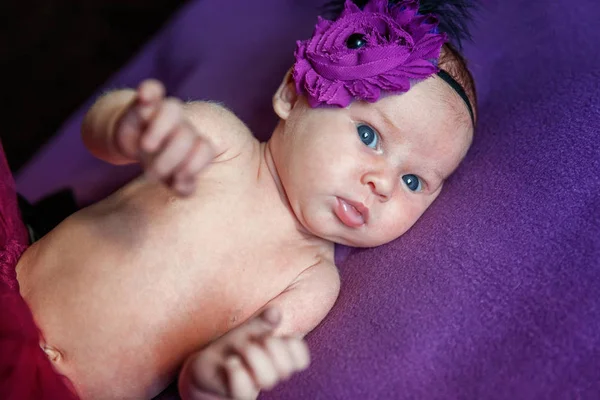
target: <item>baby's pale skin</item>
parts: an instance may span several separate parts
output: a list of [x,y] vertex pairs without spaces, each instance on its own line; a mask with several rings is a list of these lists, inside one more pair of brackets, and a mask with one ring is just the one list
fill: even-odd
[[[42,346],[58,371],[68,378],[82,399],[151,398],[172,381],[186,360],[179,380],[183,398],[206,398],[210,395],[252,399],[258,391],[306,367],[308,359],[301,337],[313,329],[333,306],[339,290],[339,278],[333,259],[335,242],[358,246],[374,246],[391,241],[409,229],[441,191],[444,179],[458,166],[471,142],[472,126],[455,122],[460,102],[438,101],[434,112],[422,109],[444,90],[452,90],[435,77],[421,83],[402,96],[389,96],[374,104],[355,103],[346,109],[309,109],[304,98],[297,95],[288,75],[274,97],[274,109],[281,119],[269,143],[259,143],[241,121],[221,106],[202,102],[187,104],[165,98],[161,84],[146,81],[139,89],[113,92],[100,99],[87,115],[83,129],[84,140],[94,155],[114,164],[141,161],[147,173],[100,202],[75,213],[27,250],[16,268],[22,292],[42,333]],[[378,133],[379,147],[367,145],[358,137],[356,127],[367,123]],[[420,177],[418,190],[411,190],[402,179],[407,176]]]

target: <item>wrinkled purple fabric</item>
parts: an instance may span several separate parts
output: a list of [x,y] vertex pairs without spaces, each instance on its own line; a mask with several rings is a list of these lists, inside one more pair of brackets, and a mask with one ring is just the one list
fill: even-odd
[[[393,7],[388,7],[388,0],[371,0],[362,10],[349,0],[347,0],[343,12],[335,21],[319,18],[313,34],[309,39],[297,42],[293,75],[297,92],[305,95],[311,108],[326,105],[345,107],[355,100],[374,102],[378,100],[383,92],[397,93],[409,91],[412,82],[424,79],[438,71],[435,62],[439,56],[441,47],[446,40],[446,34],[432,33],[438,22],[436,17],[417,15],[419,4],[415,0],[404,1]],[[358,49],[348,49],[347,40],[353,34],[363,35],[365,45]]]
[[[413,229],[399,240],[376,249],[361,250],[339,249],[342,289],[338,302],[326,320],[308,337],[313,359],[312,367],[271,392],[262,394],[263,399],[596,399],[600,390],[600,139],[600,63],[598,19],[600,4],[592,0],[543,2],[488,0],[474,33],[475,44],[465,49],[479,89],[479,128],[468,158],[446,185],[443,193]],[[263,138],[275,123],[270,108],[271,95],[291,63],[295,39],[310,36],[316,12],[305,1],[277,0],[235,3],[239,14],[230,14],[230,2],[207,0],[190,3],[150,45],[106,86],[134,85],[147,75],[164,79],[171,93],[186,98],[212,98],[226,102]],[[77,139],[81,110],[68,121],[55,139],[19,177],[18,186],[31,200],[72,182],[81,203],[92,200],[127,178],[123,169],[105,166],[89,157]]]

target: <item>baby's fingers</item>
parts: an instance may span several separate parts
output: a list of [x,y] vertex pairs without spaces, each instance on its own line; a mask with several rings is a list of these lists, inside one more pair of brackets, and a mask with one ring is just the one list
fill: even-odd
[[262,343],[254,342],[248,343],[238,351],[241,358],[254,382],[255,387],[260,390],[264,389],[268,390],[273,388],[279,382],[287,379],[291,374],[305,369],[309,363],[309,358],[308,349],[306,345],[301,339],[276,337],[271,336],[265,339]]
[[151,153],[157,151],[172,130],[176,127],[181,124],[183,116],[181,101],[172,98],[164,101],[160,107],[156,112],[141,140],[140,146],[144,152]]
[[244,365],[239,357],[234,355],[228,358],[225,363],[225,369],[229,385],[229,396],[234,399],[253,399],[256,395],[258,391],[251,375]]
[[310,363],[310,353],[307,345],[305,341],[299,338],[289,337],[291,338],[285,338],[286,343],[286,347],[291,357],[293,366],[294,366],[294,371],[300,371],[306,369]]
[[164,85],[160,82],[154,79],[149,79],[144,81],[139,85],[137,90],[138,94],[138,101],[142,104],[146,104],[160,101],[165,95],[165,90]]
[[165,95],[166,90],[162,83],[156,80],[151,79],[142,82],[137,89],[136,110],[145,125],[147,125],[160,108]]
[[114,145],[121,154],[131,159],[138,159],[139,155],[138,149],[140,137],[145,125],[142,117],[137,111],[137,107],[132,107],[121,116],[117,121],[115,125]]
[[302,339],[290,337],[268,337],[264,342],[264,348],[277,373],[278,381],[285,380],[292,374],[303,370],[307,368],[310,362],[310,357],[308,347]]
[[288,347],[287,339],[279,337],[268,337],[264,342],[265,351],[267,352],[280,379],[285,381],[294,372],[298,370],[296,365],[298,363],[295,361],[296,357],[292,355]]
[[215,155],[212,146],[209,142],[199,137],[198,138],[186,160],[181,163],[177,168],[173,177],[173,188],[179,193],[183,195],[191,194],[195,190],[196,177],[200,172],[204,168],[212,161]]
[[281,319],[281,314],[276,308],[268,308],[263,311],[257,316],[241,325],[227,334],[227,342],[234,348],[239,348],[244,345],[245,345],[248,340],[255,340],[260,339],[273,332],[279,324]]
[[140,145],[140,138],[152,116],[156,113],[164,96],[164,86],[159,82],[155,80],[148,80],[141,83],[137,90],[136,98],[124,111],[122,115],[116,120],[114,127],[114,135],[113,144],[118,151],[124,156],[133,160],[138,160],[140,155],[139,149]]
[[242,349],[240,353],[252,376],[258,389],[270,389],[278,382],[280,378],[272,359],[264,348],[258,344],[250,343]]
[[185,126],[179,126],[172,131],[164,144],[164,148],[153,157],[147,161],[146,170],[150,175],[158,179],[165,179],[172,175],[178,166],[185,161],[198,138],[197,135],[190,131]]

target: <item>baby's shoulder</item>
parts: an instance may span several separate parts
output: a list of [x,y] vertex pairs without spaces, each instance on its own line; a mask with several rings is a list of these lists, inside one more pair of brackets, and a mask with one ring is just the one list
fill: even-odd
[[238,156],[246,150],[250,150],[257,141],[248,127],[230,110],[220,103],[205,101],[194,101],[185,104],[184,109],[186,116],[192,125],[197,129],[199,133],[207,138],[215,147],[219,159],[223,160]]

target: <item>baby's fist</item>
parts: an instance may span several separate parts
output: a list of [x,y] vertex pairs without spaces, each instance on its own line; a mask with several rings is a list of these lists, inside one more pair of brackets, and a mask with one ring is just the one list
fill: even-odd
[[182,398],[186,400],[233,399],[254,399],[260,390],[273,388],[276,384],[286,379],[294,373],[305,369],[309,363],[309,354],[307,344],[301,338],[274,336],[273,332],[279,324],[281,317],[276,309],[267,309],[262,313],[231,331],[201,351],[191,356],[186,363],[180,376],[179,387]]
[[148,176],[162,181],[181,195],[188,195],[192,193],[195,187],[195,179],[197,174],[213,159],[213,150],[210,144],[195,128],[184,115],[184,105],[180,100],[173,98],[165,98],[165,88],[161,83],[155,80],[146,80],[138,87],[135,99],[115,124],[115,143],[117,147],[125,156],[141,162]]

